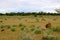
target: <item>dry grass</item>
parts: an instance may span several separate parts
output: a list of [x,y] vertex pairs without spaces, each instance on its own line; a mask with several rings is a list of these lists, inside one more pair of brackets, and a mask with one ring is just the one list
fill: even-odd
[[[0,40],[23,40],[21,38],[21,34],[25,33],[25,31],[22,31],[19,26],[20,23],[24,25],[21,26],[27,26],[25,27],[29,29],[31,26],[32,25],[36,26],[34,27],[39,27],[43,29],[46,27],[44,26],[48,23],[51,23],[53,28],[54,27],[60,26],[60,16],[40,16],[42,17],[38,16],[37,17],[31,16],[0,16],[0,20],[3,22],[0,22],[0,25],[6,25],[6,24],[11,26],[12,27],[8,29],[7,28],[3,28],[5,29],[2,33],[1,30],[2,28],[0,26]],[[28,34],[30,34],[33,38],[35,40],[41,40],[42,37],[44,33],[44,29],[43,31],[41,34],[36,34],[38,35],[31,33],[33,32],[29,30]],[[60,38],[60,34],[57,32],[56,31],[56,35],[59,39]],[[16,28],[14,29],[11,30],[15,30],[14,32],[10,30],[12,29],[11,28]],[[51,34],[51,35],[55,35],[55,32],[54,32],[52,33]],[[15,27],[13,27],[13,26],[14,26]],[[27,33],[26,32],[26,34],[27,34]]]

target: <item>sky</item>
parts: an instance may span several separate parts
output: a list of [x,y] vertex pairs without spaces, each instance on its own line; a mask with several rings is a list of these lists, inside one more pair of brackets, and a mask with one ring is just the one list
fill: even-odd
[[55,9],[60,7],[60,0],[0,0],[0,13],[13,12],[38,12],[42,11],[47,12],[55,12]]

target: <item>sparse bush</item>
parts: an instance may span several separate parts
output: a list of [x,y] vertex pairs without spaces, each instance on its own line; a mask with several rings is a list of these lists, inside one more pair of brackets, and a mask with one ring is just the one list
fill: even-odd
[[50,34],[54,31],[50,28],[48,28],[46,29],[44,35],[45,33],[49,35]]
[[24,31],[28,33],[29,31],[28,27],[27,29],[26,27]]
[[42,38],[42,40],[57,40],[57,37],[56,37],[52,35],[44,35]]
[[20,23],[19,26],[20,27],[24,25]]
[[27,34],[24,35],[23,34],[21,38],[23,39],[21,40],[35,40],[32,38],[33,37]]
[[35,30],[35,26],[33,24],[30,28],[31,31],[34,31]]
[[23,24],[19,24],[20,29],[26,32],[29,32],[28,28],[24,25]]
[[1,25],[0,27],[3,28],[8,28],[9,30],[10,26],[11,25]]
[[25,30],[26,26],[21,26],[21,30]]
[[60,32],[60,27],[55,27],[51,28],[53,31],[55,31]]
[[8,29],[12,27],[9,25],[5,25],[7,29]]
[[37,27],[34,32],[34,34],[41,34],[42,31],[41,28]]
[[11,32],[12,30],[13,32],[17,30],[15,28],[11,28]]
[[3,28],[5,28],[5,25],[1,25],[0,27]]

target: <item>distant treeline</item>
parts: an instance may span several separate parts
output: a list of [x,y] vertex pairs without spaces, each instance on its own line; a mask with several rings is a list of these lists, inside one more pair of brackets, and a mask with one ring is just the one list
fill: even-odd
[[36,16],[39,15],[60,15],[60,13],[56,13],[44,12],[16,12],[18,13],[14,12],[9,12],[11,13],[4,13],[6,14],[0,13],[0,15],[3,15],[12,16],[16,15],[19,16],[17,15],[23,16],[27,16],[32,15]]

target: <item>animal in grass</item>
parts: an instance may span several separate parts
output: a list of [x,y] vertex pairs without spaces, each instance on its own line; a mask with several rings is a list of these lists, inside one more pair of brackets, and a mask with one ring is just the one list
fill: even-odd
[[48,23],[44,26],[47,28],[51,28],[51,23]]
[[5,28],[2,28],[1,30],[2,32],[5,31]]
[[3,31],[4,31],[4,29],[0,30]]

